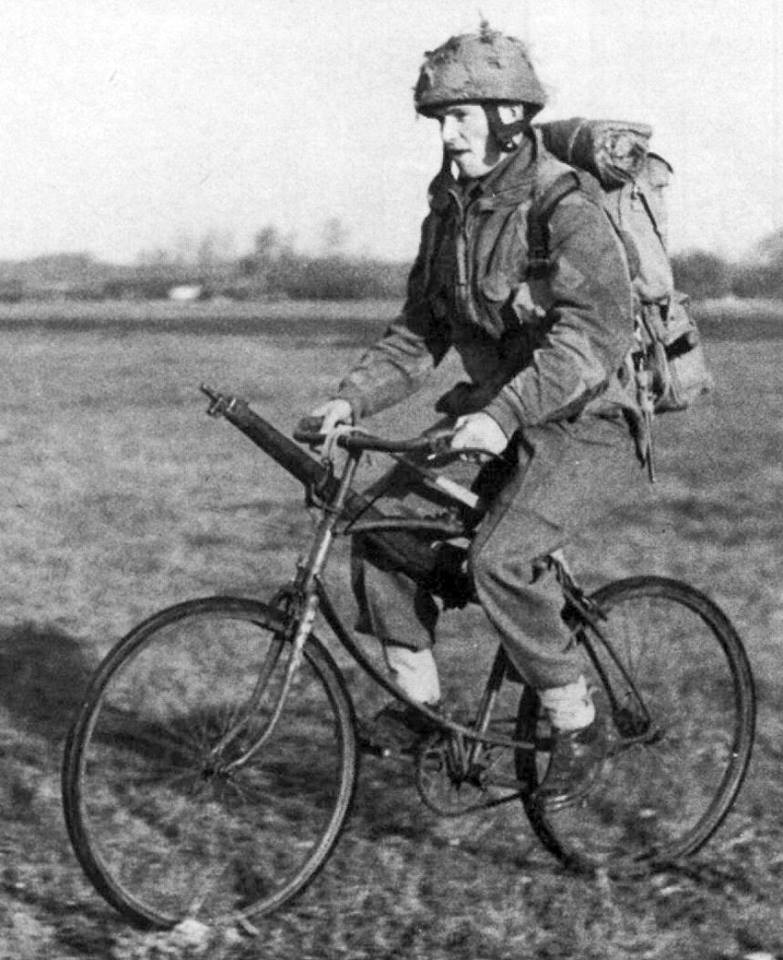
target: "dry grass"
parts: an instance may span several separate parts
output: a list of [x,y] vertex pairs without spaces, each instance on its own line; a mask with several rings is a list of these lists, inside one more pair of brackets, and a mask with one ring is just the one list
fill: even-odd
[[[207,421],[197,387],[202,379],[240,392],[285,430],[327,392],[358,350],[382,329],[390,308],[284,308],[132,305],[108,316],[104,306],[7,310],[0,317],[0,339],[8,362],[2,406],[4,607],[0,628],[0,850],[0,958],[99,958],[151,960],[161,957],[443,958],[735,958],[757,951],[783,955],[782,683],[777,668],[783,621],[783,520],[779,505],[783,487],[783,399],[778,388],[783,342],[768,310],[759,323],[708,319],[708,348],[720,389],[693,414],[673,415],[659,423],[659,483],[649,502],[623,511],[609,529],[585,536],[575,550],[577,566],[589,582],[645,571],[681,576],[706,590],[725,607],[744,637],[759,683],[759,737],[749,780],[728,823],[686,870],[632,884],[595,883],[567,876],[538,845],[520,815],[439,822],[419,805],[407,768],[366,763],[355,815],[331,865],[301,901],[263,925],[258,937],[201,939],[133,931],[104,904],[82,877],[68,845],[60,811],[58,772],[63,736],[89,672],[101,654],[138,619],[184,597],[222,592],[263,596],[288,573],[310,525],[297,486],[226,424]],[[480,619],[475,613],[446,620],[447,684],[457,685],[460,660],[482,651]],[[411,431],[424,420],[410,406],[404,418]]]

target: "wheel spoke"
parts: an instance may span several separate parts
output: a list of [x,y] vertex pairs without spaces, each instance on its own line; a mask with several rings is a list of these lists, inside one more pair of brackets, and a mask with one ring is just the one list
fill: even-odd
[[116,907],[135,919],[167,927],[190,915],[208,920],[266,912],[289,899],[306,885],[329,854],[348,811],[354,787],[356,760],[352,710],[342,681],[330,657],[313,637],[308,643],[299,673],[275,730],[266,744],[234,770],[231,763],[247,753],[266,725],[265,711],[274,701],[286,665],[274,616],[256,602],[217,599],[170,608],[130,633],[101,666],[67,745],[63,774],[66,818],[76,853],[95,887]]
[[[626,678],[599,643],[592,644],[593,654],[599,659],[619,710],[611,717],[610,699],[598,674],[587,666],[588,681],[594,689],[599,721],[606,724],[609,743],[606,763],[597,784],[579,803],[558,811],[547,810],[528,797],[524,799],[532,824],[547,847],[570,864],[586,870],[604,866],[617,872],[682,856],[699,848],[721,823],[743,781],[752,744],[755,710],[752,679],[740,640],[724,615],[705,596],[678,582],[657,578],[638,578],[607,586],[594,598],[608,615],[600,630],[624,665]],[[518,738],[530,739],[535,724],[541,724],[536,697],[528,692],[519,707]],[[540,783],[548,758],[541,743],[538,755],[518,757],[518,773],[532,773]],[[638,711],[628,683],[632,682],[650,715],[651,729],[645,732],[634,727]]]

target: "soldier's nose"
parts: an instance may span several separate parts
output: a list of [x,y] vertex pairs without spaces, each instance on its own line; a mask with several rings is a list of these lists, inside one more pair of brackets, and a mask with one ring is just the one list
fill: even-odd
[[447,146],[451,145],[455,142],[459,135],[459,133],[456,122],[453,117],[447,116],[443,118],[441,126],[441,135],[443,143]]

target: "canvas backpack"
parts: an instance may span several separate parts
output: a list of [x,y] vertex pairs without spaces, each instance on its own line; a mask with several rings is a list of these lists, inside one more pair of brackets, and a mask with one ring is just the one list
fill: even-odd
[[[686,294],[676,291],[667,250],[667,222],[664,192],[671,175],[671,166],[661,157],[648,149],[652,130],[648,125],[577,118],[538,125],[546,148],[559,159],[580,170],[587,171],[600,184],[603,206],[624,249],[634,290],[636,345],[628,361],[635,371],[638,404],[642,412],[640,451],[654,480],[652,430],[654,414],[688,409],[699,396],[713,389],[714,382],[707,365],[699,331]],[[529,229],[533,257],[547,259],[548,220],[560,199],[574,188],[555,184],[531,210]]]

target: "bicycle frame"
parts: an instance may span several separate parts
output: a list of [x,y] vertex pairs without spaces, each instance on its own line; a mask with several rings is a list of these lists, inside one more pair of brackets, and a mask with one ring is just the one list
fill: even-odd
[[[491,711],[507,670],[507,660],[503,649],[499,647],[482,696],[476,728],[472,729],[444,716],[409,698],[404,691],[381,672],[357,643],[352,633],[342,622],[321,575],[327,561],[348,491],[360,459],[360,454],[349,453],[334,500],[322,503],[322,515],[307,560],[300,565],[298,574],[293,583],[278,594],[278,602],[283,601],[289,609],[296,611],[293,621],[300,625],[294,643],[300,638],[302,624],[309,630],[319,609],[335,637],[356,663],[386,692],[416,709],[436,725],[455,734],[490,745],[530,749],[532,744],[492,735],[487,732]],[[419,531],[424,527],[420,519],[390,517],[388,526],[381,520],[373,519],[365,525],[360,520],[350,523],[350,536],[370,531],[397,530]],[[291,654],[291,661],[297,655],[295,648]],[[301,637],[302,646],[306,637]]]
[[[489,733],[490,719],[501,685],[513,668],[500,644],[479,702],[475,725],[471,728],[410,699],[404,691],[378,670],[342,622],[321,577],[336,535],[376,535],[387,531],[403,538],[400,553],[421,551],[421,532],[444,539],[470,535],[467,526],[453,519],[386,516],[351,487],[362,453],[349,449],[340,476],[334,474],[332,461],[319,462],[256,414],[239,398],[222,395],[202,385],[202,391],[210,398],[209,416],[223,416],[307,487],[307,501],[320,509],[321,515],[307,558],[300,563],[294,581],[277,593],[272,605],[281,613],[291,647],[283,683],[269,721],[248,750],[231,765],[243,765],[269,739],[282,711],[319,609],[335,637],[351,657],[383,690],[421,713],[438,728],[470,743],[466,756],[470,761],[481,745],[522,750],[534,750],[535,744]],[[598,663],[586,628],[590,628],[615,662],[638,703],[644,721],[639,730],[641,740],[650,736],[650,716],[639,693],[599,627],[601,613],[578,586],[558,550],[547,559],[557,576],[574,621],[572,627],[576,640],[584,646],[592,662]],[[476,508],[471,492],[450,482],[440,485],[440,493],[465,507]],[[615,714],[621,710],[606,672],[600,672]],[[434,474],[408,460],[404,461],[435,484]],[[341,521],[347,522],[345,530],[337,530]]]
[[[453,521],[385,516],[351,487],[362,454],[351,450],[338,477],[256,414],[239,398],[223,396],[202,385],[202,391],[212,400],[208,414],[226,418],[281,465],[306,485],[308,502],[319,507],[321,514],[307,557],[299,566],[293,582],[279,591],[271,605],[281,613],[291,645],[284,682],[265,728],[243,756],[234,761],[232,765],[241,765],[267,741],[279,719],[305,645],[319,610],[336,638],[353,660],[387,693],[422,713],[433,725],[471,742],[468,754],[472,757],[479,744],[516,749],[532,749],[534,744],[490,733],[488,727],[499,690],[510,666],[503,648],[499,646],[481,697],[475,727],[469,727],[434,711],[409,697],[376,667],[343,623],[321,577],[336,535],[376,534],[388,530],[405,537],[405,546],[412,544],[421,549],[422,540],[415,533],[440,534],[443,538],[466,536],[466,527]],[[360,516],[348,520],[345,531],[338,531],[338,525],[346,519],[346,508],[351,506]],[[441,491],[448,497],[453,487]],[[463,506],[472,504],[462,499]],[[464,494],[473,495],[460,487]]]

